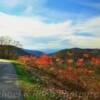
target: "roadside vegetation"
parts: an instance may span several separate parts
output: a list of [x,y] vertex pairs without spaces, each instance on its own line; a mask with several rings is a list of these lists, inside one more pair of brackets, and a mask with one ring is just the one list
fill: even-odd
[[[39,94],[44,93],[44,94],[48,93],[47,95],[43,97],[43,100],[66,100],[66,98],[69,100],[99,100],[100,98],[100,58],[95,56],[93,56],[85,52],[86,53],[79,54],[82,56],[80,57],[74,57],[77,59],[72,58],[71,59],[72,55],[70,52],[70,57],[66,59],[63,59],[59,57],[50,55],[44,54],[38,57],[32,56],[26,56],[28,55],[20,56],[18,59],[19,62],[22,63],[22,70],[26,71],[31,78],[31,80],[29,77],[30,82],[28,82],[28,85],[30,86],[28,86],[25,84],[23,82],[24,81],[26,83],[27,81],[23,80],[23,81],[22,81],[21,80],[22,88],[26,90],[25,87],[27,88],[29,87],[30,95],[31,96],[28,96],[32,98],[32,100],[42,100],[40,99],[33,99],[32,96],[33,98],[32,93],[34,93],[34,94],[37,93]],[[24,74],[20,76],[27,75],[27,74]],[[34,88],[36,91],[34,92]],[[26,93],[28,93],[27,90]],[[40,98],[42,98],[41,95]],[[23,73],[25,72],[20,72]],[[27,80],[27,78],[25,79]],[[27,86],[24,86],[25,85]]]
[[18,63],[13,63],[14,67],[15,65],[16,72],[18,76],[19,80],[18,79],[18,84],[22,90],[24,98],[24,100],[63,100],[63,97],[57,93],[52,91],[46,91],[46,89],[44,89],[40,83],[42,83],[38,81],[41,81],[36,78],[32,79],[34,78],[29,74],[31,73],[29,73],[24,69],[23,65],[22,65]]

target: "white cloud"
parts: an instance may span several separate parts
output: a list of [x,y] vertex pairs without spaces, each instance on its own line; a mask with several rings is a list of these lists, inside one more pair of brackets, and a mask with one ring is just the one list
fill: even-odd
[[[34,17],[22,17],[7,15],[9,14],[0,13],[0,35],[7,35],[12,37],[18,39],[22,37],[33,37],[33,39],[36,37],[41,37],[58,36],[54,38],[59,38],[60,34],[61,35],[63,36],[64,34],[69,35],[73,34],[70,32],[70,28],[72,25],[71,21],[67,21],[60,23],[46,23],[42,21],[42,20],[37,17],[38,18]],[[47,44],[50,45],[51,47],[51,44]]]
[[80,24],[77,25],[77,31],[86,32],[93,34],[96,36],[99,36],[100,38],[100,16],[95,17],[90,19],[85,20],[85,21],[80,23]]
[[[79,36],[73,35],[67,38],[71,41],[69,42],[74,45],[79,47],[94,48],[100,48],[100,16],[96,16],[98,17],[94,17],[86,20],[77,24],[74,28],[76,33],[78,32],[82,34],[83,34],[83,36]],[[92,35],[90,36],[85,36],[84,33],[89,33]]]
[[[71,43],[71,46],[80,47],[87,47],[96,48],[100,48],[100,31],[99,26],[100,28],[100,22],[99,24],[100,17],[95,17],[91,19],[87,19],[86,21],[74,24],[69,20],[64,22],[54,23],[47,23],[40,19],[40,17],[33,17],[15,16],[9,15],[4,13],[0,13],[0,36],[5,35],[11,36],[11,37],[20,41],[21,41],[23,45],[24,43],[24,47],[32,48],[37,49],[50,48],[66,48],[68,44],[67,45],[67,40],[70,45]],[[32,39],[44,37],[48,37],[49,40],[49,37],[53,37],[55,40],[50,41],[47,43],[42,42],[42,40],[41,39],[41,43],[35,42],[34,44],[34,41],[27,39],[29,37],[33,38]],[[78,32],[82,33],[84,32],[88,32],[94,35],[94,37],[81,36],[77,36],[73,33],[77,33]],[[28,37],[27,38],[24,39],[24,37]]]
[[69,34],[71,33],[66,33],[66,30],[69,29],[70,25],[71,27],[71,23],[70,21],[66,21],[61,23],[46,23],[39,19],[40,18],[32,17],[23,17],[13,16],[2,13],[0,13],[0,34],[16,35],[23,36],[28,36],[26,35],[31,36],[37,37],[40,36],[38,37],[43,36],[50,36],[56,34],[64,34],[64,33],[68,35]]
[[83,36],[85,37],[79,36],[72,36],[70,40],[70,41],[73,45],[77,47],[90,48],[100,48],[100,37],[87,37]]

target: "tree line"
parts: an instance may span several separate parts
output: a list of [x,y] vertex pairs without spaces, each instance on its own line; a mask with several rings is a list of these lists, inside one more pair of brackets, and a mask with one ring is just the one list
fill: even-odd
[[19,41],[16,41],[11,38],[7,36],[1,36],[0,39],[0,58],[5,59],[15,59],[17,57],[16,48],[17,46],[17,48],[21,48],[22,46]]

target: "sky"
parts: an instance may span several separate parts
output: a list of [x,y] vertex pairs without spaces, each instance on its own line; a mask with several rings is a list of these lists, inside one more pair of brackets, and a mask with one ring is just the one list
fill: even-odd
[[19,41],[23,46],[23,48],[35,50],[52,51],[61,50],[61,49],[78,47],[79,48],[100,48],[100,0],[0,0],[0,36],[8,36],[15,40]]

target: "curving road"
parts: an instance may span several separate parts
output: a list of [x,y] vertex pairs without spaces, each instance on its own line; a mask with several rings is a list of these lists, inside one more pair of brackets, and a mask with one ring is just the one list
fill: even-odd
[[16,83],[17,81],[17,76],[14,68],[12,64],[8,62],[0,62],[0,100],[24,100],[22,98],[21,91],[18,87]]

